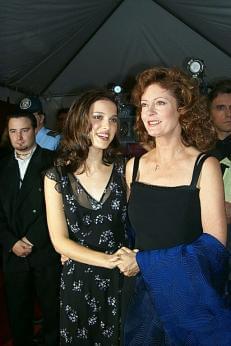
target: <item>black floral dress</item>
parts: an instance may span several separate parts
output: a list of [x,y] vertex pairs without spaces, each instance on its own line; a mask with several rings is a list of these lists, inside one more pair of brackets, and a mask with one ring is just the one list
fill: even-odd
[[[69,259],[63,266],[60,295],[61,315],[60,325],[61,345],[119,345],[120,329],[120,310],[122,282],[123,278],[118,269],[109,269],[80,263]],[[95,250],[110,254],[114,253],[116,250],[127,243],[125,233],[126,199],[125,186],[123,180],[124,169],[123,164],[115,163],[109,181],[100,201],[96,201],[84,188],[74,175],[52,168],[46,173],[47,177],[57,182],[56,189],[62,193],[64,209],[70,238],[80,244]]]

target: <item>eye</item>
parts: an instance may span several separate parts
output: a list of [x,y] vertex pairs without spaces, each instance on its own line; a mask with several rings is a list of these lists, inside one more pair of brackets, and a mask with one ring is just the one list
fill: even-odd
[[117,123],[118,122],[118,118],[116,115],[115,117],[113,117],[109,120],[113,123]]
[[162,106],[166,104],[166,102],[162,100],[157,100],[155,104],[158,106]]
[[93,115],[93,119],[97,120],[101,120],[102,119],[102,115]]
[[149,107],[148,106],[148,104],[144,102],[141,102],[141,108]]
[[217,105],[216,108],[218,111],[224,111],[226,108],[226,106],[224,105]]

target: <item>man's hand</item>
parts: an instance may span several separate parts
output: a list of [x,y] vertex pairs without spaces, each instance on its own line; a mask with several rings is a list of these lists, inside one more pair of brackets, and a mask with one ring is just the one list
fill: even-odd
[[27,244],[31,246],[33,246],[33,244],[24,236],[21,240]]
[[14,245],[12,248],[12,252],[17,256],[21,257],[25,257],[29,255],[30,254],[32,250],[32,246],[28,244],[21,240],[18,240]]

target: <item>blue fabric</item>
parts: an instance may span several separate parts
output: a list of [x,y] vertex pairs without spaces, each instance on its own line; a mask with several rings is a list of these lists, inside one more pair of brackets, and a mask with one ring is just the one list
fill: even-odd
[[44,127],[42,127],[38,132],[36,136],[36,143],[40,145],[43,148],[50,150],[56,150],[59,144],[61,138],[60,134],[56,134],[55,136],[49,135],[50,132],[53,132],[49,129]]
[[179,346],[183,345],[194,346],[231,346],[231,310],[225,306],[223,295],[228,266],[229,253],[223,245],[215,238],[208,234],[204,233],[192,243],[165,249],[145,251],[140,251],[137,255],[137,260],[141,273],[137,276],[135,291],[132,298],[125,325],[125,340],[124,345],[174,345]]

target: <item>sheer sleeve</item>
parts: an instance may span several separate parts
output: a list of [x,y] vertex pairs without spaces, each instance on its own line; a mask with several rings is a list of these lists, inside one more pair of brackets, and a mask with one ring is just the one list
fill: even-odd
[[55,181],[56,182],[55,187],[56,191],[60,193],[61,193],[61,179],[60,172],[59,172],[57,167],[53,167],[49,169],[45,172],[45,176],[51,180]]

